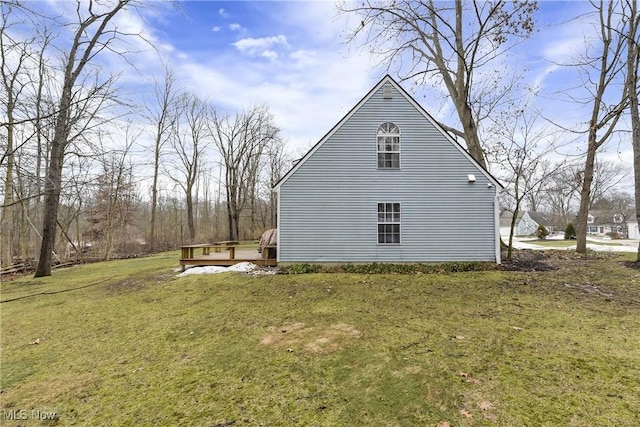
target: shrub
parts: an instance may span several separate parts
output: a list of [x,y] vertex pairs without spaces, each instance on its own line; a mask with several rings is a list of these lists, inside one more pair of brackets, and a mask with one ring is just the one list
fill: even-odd
[[565,240],[574,239],[576,238],[576,231],[575,227],[572,222],[569,222],[566,227],[565,230],[565,234],[564,236]]
[[536,235],[538,238],[539,239],[544,239],[550,234],[547,228],[542,225],[539,225],[536,231]]
[[320,265],[312,264],[294,264],[287,266],[282,266],[279,271],[284,274],[300,274],[317,273],[322,271],[322,267]]
[[623,239],[624,237],[625,236],[621,233],[614,231],[606,233],[607,237],[608,236],[613,240],[619,239]]
[[424,274],[465,272],[494,270],[498,268],[495,263],[490,262],[473,261],[469,262],[452,262],[437,264],[410,263],[410,264],[383,263],[357,264],[328,265],[306,264],[293,264],[286,266],[281,266],[279,270],[281,274],[335,273],[366,274]]

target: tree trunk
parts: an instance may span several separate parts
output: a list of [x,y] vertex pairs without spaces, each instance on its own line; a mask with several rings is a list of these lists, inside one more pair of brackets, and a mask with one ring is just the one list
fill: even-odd
[[240,229],[239,224],[240,220],[240,216],[237,212],[234,216],[234,221],[235,231],[234,229],[235,238],[231,240],[234,240],[239,241],[240,239],[240,235],[239,233]]
[[154,251],[157,243],[156,219],[157,197],[157,185],[159,169],[159,158],[158,148],[156,148],[154,166],[154,173],[152,187],[151,215],[150,222],[149,239],[149,243],[151,251]]
[[465,139],[469,153],[483,168],[487,168],[483,150],[478,135],[478,129],[473,118],[470,107],[465,100],[465,102],[461,109],[462,111],[460,118],[464,131]]
[[46,175],[44,205],[42,239],[38,264],[35,275],[35,277],[51,276],[51,270],[52,254],[55,248],[57,219],[58,213],[59,201],[61,190],[61,179],[62,165],[64,154],[64,142],[67,136],[61,128],[65,126],[63,122],[56,125],[56,136],[52,142],[49,165]]
[[[633,139],[634,163],[635,194],[635,204],[636,202],[635,210],[637,222],[640,230],[640,117],[638,117],[638,112],[637,101],[636,104],[636,116],[633,123],[634,133],[637,132]],[[636,261],[640,263],[640,244],[639,244]]]
[[590,200],[590,194],[593,178],[596,152],[597,146],[595,148],[596,132],[593,126],[589,132],[589,141],[582,185],[580,201],[580,205],[576,227],[577,237],[576,251],[580,253],[586,253],[587,248],[586,243],[587,228]]
[[510,226],[510,231],[508,247],[507,259],[510,260],[512,259],[513,238],[514,234],[515,225],[517,220],[517,216],[519,212],[519,206],[517,203],[513,213],[513,214]]
[[13,227],[13,213],[14,207],[12,206],[13,200],[13,171],[15,158],[13,152],[13,121],[12,106],[7,106],[7,161],[5,181],[5,191],[3,203],[2,214],[0,217],[0,229],[2,230],[0,242],[0,266],[5,267],[10,266],[12,262],[13,239],[12,238],[14,232]]
[[[629,105],[631,121],[632,135],[632,141],[634,165],[635,201],[635,207],[636,219],[640,230],[640,118],[638,92],[638,83],[640,63],[640,17],[638,14],[638,4],[637,0],[630,0],[629,31],[627,41],[627,76],[625,84],[627,92],[629,96]],[[636,261],[640,263],[640,246],[639,244]]]
[[193,202],[192,189],[189,185],[186,190],[187,217],[189,236],[190,241],[192,244],[195,240],[195,232],[194,215]]
[[228,199],[227,203],[227,207],[228,229],[228,236],[229,240],[235,240],[234,235],[234,231],[235,229],[233,219],[233,213],[231,205],[231,203]]

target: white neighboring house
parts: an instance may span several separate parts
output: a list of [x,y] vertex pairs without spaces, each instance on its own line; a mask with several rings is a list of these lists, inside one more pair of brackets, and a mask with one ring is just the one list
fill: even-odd
[[627,221],[628,239],[640,239],[640,232],[636,215],[634,213]]
[[592,235],[603,236],[613,232],[623,233],[623,217],[619,214],[612,214],[605,211],[592,211],[594,212],[589,212],[587,220],[587,233]]
[[526,211],[520,220],[517,224],[516,231],[516,235],[535,235],[537,230],[540,225],[544,226],[550,233],[554,231],[552,222],[548,215],[540,212]]

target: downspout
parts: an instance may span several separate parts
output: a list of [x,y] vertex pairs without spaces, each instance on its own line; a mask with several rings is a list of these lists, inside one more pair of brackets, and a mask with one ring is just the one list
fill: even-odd
[[277,229],[276,227],[277,243],[276,256],[276,260],[278,264],[280,263],[281,247],[281,241],[280,236],[281,224],[280,205],[281,207],[280,198],[281,193],[280,191],[280,187],[277,187],[276,192],[277,190],[277,210],[276,208],[277,214],[276,223]]
[[501,264],[501,247],[500,242],[501,244],[500,227],[499,209],[498,192],[497,187],[495,191],[494,202],[494,214],[495,244],[495,254],[496,264]]

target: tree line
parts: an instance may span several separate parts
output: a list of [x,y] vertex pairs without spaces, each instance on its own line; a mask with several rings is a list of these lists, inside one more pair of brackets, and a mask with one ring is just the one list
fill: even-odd
[[164,76],[154,79],[154,92],[140,105],[128,102],[117,74],[105,73],[102,61],[107,54],[129,64],[132,51],[121,48],[124,41],[135,37],[145,43],[144,35],[125,32],[116,21],[118,15],[143,6],[128,0],[107,3],[78,2],[75,17],[45,16],[16,1],[2,2],[2,24],[0,28],[1,76],[3,114],[0,167],[3,173],[0,257],[2,266],[10,265],[17,258],[38,260],[36,276],[51,275],[51,265],[73,251],[76,255],[88,250],[99,259],[112,259],[114,251],[125,253],[166,249],[198,240],[258,238],[263,230],[275,226],[275,204],[270,188],[287,166],[288,156],[279,130],[267,106],[253,106],[237,112],[222,112],[211,102],[181,88],[169,66]]
[[[104,65],[110,61],[133,67],[136,42],[151,48],[153,43],[117,20],[125,14],[135,14],[148,5],[131,0],[76,1],[74,13],[46,16],[17,0],[1,2],[0,51],[0,91],[3,116],[0,135],[2,187],[0,258],[3,267],[16,258],[38,258],[36,276],[50,275],[52,262],[64,252],[82,253],[91,244],[93,254],[104,260],[142,244],[149,250],[168,249],[185,242],[227,238],[233,240],[258,237],[261,231],[275,225],[277,208],[270,188],[289,167],[286,147],[267,105],[258,105],[234,112],[223,111],[210,101],[182,88],[170,67],[154,79],[151,93],[140,106],[128,99],[121,76]],[[535,108],[538,89],[525,84],[523,68],[505,67],[505,59],[536,32],[538,3],[534,0],[473,2],[457,0],[448,2],[399,0],[383,2],[365,0],[356,4],[348,2],[337,5],[342,14],[357,17],[347,41],[371,51],[389,71],[412,86],[430,91],[454,106],[455,123],[442,126],[466,145],[471,156],[506,183],[505,203],[516,209],[545,205],[568,213],[574,203],[579,203],[577,251],[586,252],[587,214],[608,184],[602,179],[608,166],[597,156],[611,140],[626,138],[632,141],[635,185],[635,211],[640,219],[640,118],[638,113],[640,22],[637,0],[592,1],[583,52],[557,65],[572,70],[580,84],[558,92],[556,101],[580,106],[585,117],[569,127]],[[584,147],[577,159],[548,160],[570,142]]]

